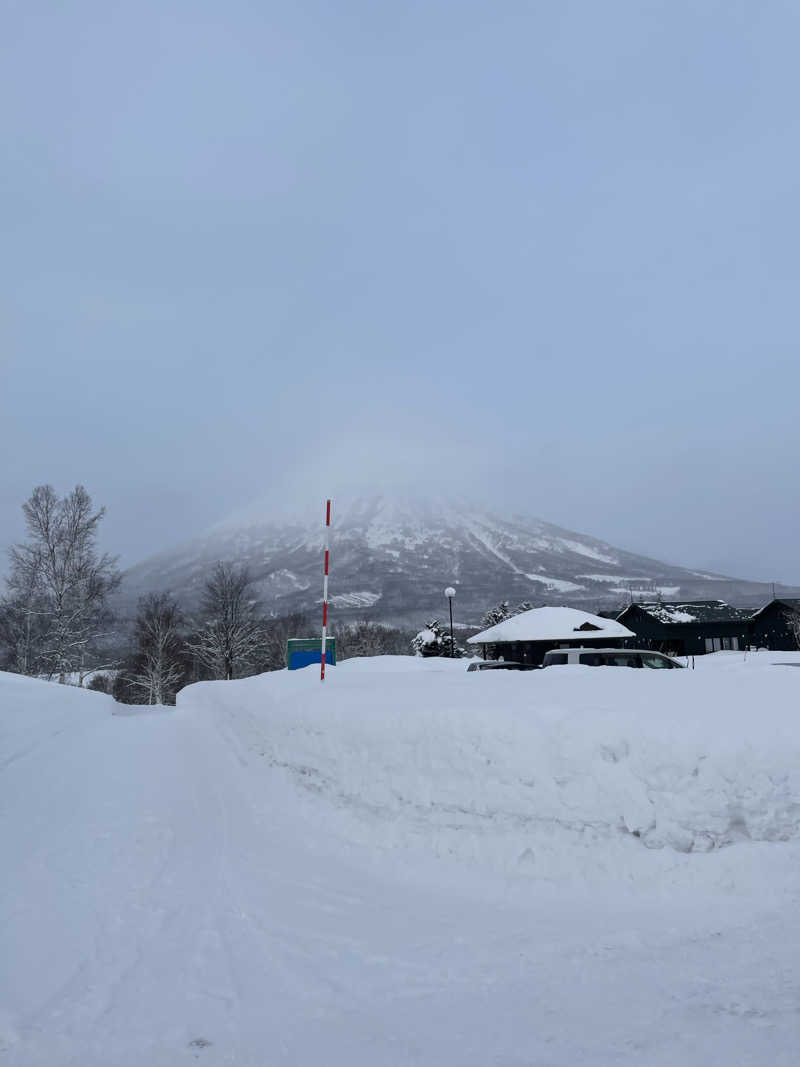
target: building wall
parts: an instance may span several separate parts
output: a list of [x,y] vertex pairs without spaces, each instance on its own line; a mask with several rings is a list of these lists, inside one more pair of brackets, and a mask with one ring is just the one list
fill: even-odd
[[702,655],[708,652],[726,649],[745,649],[750,642],[749,620],[711,621],[700,621],[689,623],[662,623],[647,613],[637,609],[635,605],[621,614],[619,621],[633,631],[636,636],[627,642],[628,647],[648,648],[674,655]]
[[787,617],[787,609],[779,604],[770,604],[751,621],[751,642],[754,646],[773,650],[788,651],[797,650],[797,643],[790,629]]

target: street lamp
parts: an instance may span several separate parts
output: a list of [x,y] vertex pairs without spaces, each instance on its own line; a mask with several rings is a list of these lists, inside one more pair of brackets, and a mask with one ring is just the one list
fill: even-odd
[[457,593],[454,587],[447,587],[444,592],[445,596],[448,598],[449,604],[450,626],[451,645],[450,648],[450,658],[454,657],[454,646],[453,623],[453,599]]

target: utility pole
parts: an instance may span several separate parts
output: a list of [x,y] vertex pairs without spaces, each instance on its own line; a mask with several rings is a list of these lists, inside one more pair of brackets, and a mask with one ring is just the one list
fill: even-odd
[[324,563],[323,586],[323,616],[321,638],[321,665],[320,680],[324,682],[325,676],[328,603],[329,553],[329,533],[331,521],[331,502],[329,498],[326,503],[326,514],[324,532]]

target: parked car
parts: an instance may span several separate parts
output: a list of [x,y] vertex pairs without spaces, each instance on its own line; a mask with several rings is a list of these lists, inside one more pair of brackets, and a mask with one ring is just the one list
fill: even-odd
[[535,669],[534,665],[513,661],[493,660],[487,661],[479,661],[471,662],[467,667],[468,672],[476,671],[495,670],[520,670],[525,671]]
[[572,648],[553,650],[545,654],[542,667],[577,664],[591,666],[620,666],[636,668],[671,669],[683,668],[683,664],[664,654],[655,651],[630,649],[601,649]]

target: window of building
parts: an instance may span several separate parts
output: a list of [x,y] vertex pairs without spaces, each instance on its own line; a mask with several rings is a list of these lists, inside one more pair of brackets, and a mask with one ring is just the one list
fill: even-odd
[[716,652],[722,650],[740,650],[739,638],[735,636],[734,637],[708,638],[705,639],[705,648],[706,652]]

